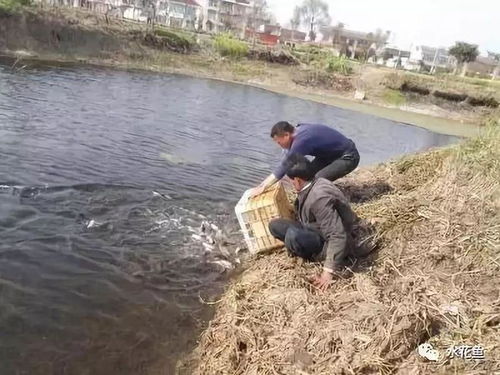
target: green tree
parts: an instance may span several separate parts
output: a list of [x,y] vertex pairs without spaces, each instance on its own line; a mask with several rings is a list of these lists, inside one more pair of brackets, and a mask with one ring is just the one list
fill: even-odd
[[496,53],[494,52],[488,51],[488,57],[489,57],[495,61],[496,61],[497,64],[493,72],[492,76],[492,80],[494,80],[499,76],[500,70],[500,53]]
[[300,17],[302,24],[309,28],[309,37],[311,41],[315,41],[316,37],[316,30],[317,26],[325,26],[331,24],[331,19],[329,13],[329,6],[325,1],[321,0],[304,0],[302,4],[299,8]]
[[468,63],[475,61],[479,53],[477,45],[471,44],[464,42],[457,41],[454,46],[452,46],[449,50],[450,55],[454,56],[457,60],[458,64],[462,65],[462,76],[466,75]]

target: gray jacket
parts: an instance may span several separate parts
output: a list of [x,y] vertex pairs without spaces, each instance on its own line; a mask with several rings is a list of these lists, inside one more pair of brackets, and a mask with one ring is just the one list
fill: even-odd
[[357,216],[352,210],[347,199],[337,186],[328,180],[322,178],[318,178],[312,182],[310,186],[298,194],[298,206],[297,208],[298,218],[303,225],[320,233],[325,242],[322,253],[320,254],[319,259],[325,259],[324,267],[333,270],[337,269],[344,259],[352,249],[352,239],[351,234],[352,228],[357,220]]

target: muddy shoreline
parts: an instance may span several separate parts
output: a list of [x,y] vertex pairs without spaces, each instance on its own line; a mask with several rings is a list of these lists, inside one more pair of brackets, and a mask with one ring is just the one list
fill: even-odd
[[138,25],[115,21],[104,23],[103,18],[91,13],[59,9],[57,10],[27,10],[22,14],[3,18],[0,28],[0,55],[17,69],[27,64],[58,65],[86,65],[118,69],[183,75],[246,85],[266,90],[280,94],[360,112],[407,124],[418,126],[438,133],[464,137],[471,137],[477,135],[480,128],[477,118],[439,109],[435,106],[423,104],[417,106],[410,103],[399,108],[371,100],[358,101],[353,98],[353,92],[343,92],[299,85],[291,81],[294,71],[287,66],[250,60],[233,61],[219,58],[206,51],[191,52],[183,54],[164,50],[156,50],[144,45],[135,35],[145,31]]
[[[335,282],[331,289],[323,293],[314,289],[308,281],[310,276],[321,271],[321,266],[288,257],[284,250],[252,258],[240,278],[232,281],[217,304],[216,315],[202,335],[197,349],[178,365],[178,374],[326,374],[367,373],[404,374],[495,373],[500,369],[497,331],[500,326],[498,318],[499,293],[490,279],[499,280],[499,262],[492,262],[498,255],[498,235],[494,229],[498,224],[498,171],[490,169],[490,162],[499,163],[499,146],[498,121],[496,129],[458,145],[408,156],[373,168],[361,169],[337,182],[351,199],[358,198],[354,208],[358,215],[376,228],[378,248],[371,256],[359,260],[349,268],[351,275]],[[446,351],[455,345],[480,345],[489,357],[482,361],[466,361],[445,356]],[[424,343],[432,345],[440,354],[438,362],[431,362],[418,355],[417,348]],[[390,185],[390,190],[372,190],[381,183]]]

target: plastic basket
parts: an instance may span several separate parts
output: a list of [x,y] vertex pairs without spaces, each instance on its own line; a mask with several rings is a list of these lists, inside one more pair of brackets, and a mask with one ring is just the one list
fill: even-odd
[[286,191],[282,184],[278,183],[260,195],[255,197],[249,198],[251,188],[245,192],[235,208],[236,215],[249,251],[253,254],[264,251],[275,249],[283,246],[282,242],[274,238],[270,233],[268,227],[269,222],[275,218],[287,218],[292,219],[294,216],[293,208],[288,199]]

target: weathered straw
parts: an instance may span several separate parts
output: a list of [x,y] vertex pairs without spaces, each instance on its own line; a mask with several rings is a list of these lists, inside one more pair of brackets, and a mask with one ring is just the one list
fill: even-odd
[[[320,271],[320,266],[291,259],[282,251],[252,259],[241,277],[228,288],[217,307],[216,316],[202,336],[198,348],[187,365],[189,374],[406,374],[493,373],[500,370],[499,326],[500,322],[499,271],[500,215],[500,138],[497,130],[488,135],[450,149],[433,151],[359,173],[342,181],[340,185],[353,200],[359,202],[355,208],[359,215],[376,228],[380,249],[371,259],[364,259],[354,265],[352,277],[337,281],[327,293],[318,292],[307,282],[307,277]],[[481,361],[443,358],[448,346],[461,345],[482,345],[487,360]],[[432,363],[418,356],[416,349],[423,342],[430,342],[442,355],[438,363]]]

